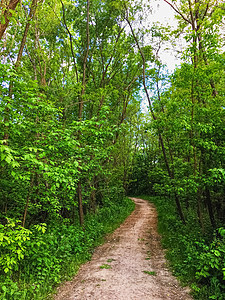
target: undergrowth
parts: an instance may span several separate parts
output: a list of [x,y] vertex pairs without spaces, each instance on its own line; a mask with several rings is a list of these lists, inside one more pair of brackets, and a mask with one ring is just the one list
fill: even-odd
[[70,278],[78,271],[80,265],[90,258],[94,248],[103,242],[105,234],[110,233],[121,224],[134,208],[134,204],[129,198],[125,198],[116,202],[109,201],[104,207],[100,208],[96,214],[86,216],[83,230],[78,224],[74,225],[65,220],[47,226],[45,224],[33,226],[30,230],[25,229],[18,225],[14,221],[9,220],[9,226],[1,226],[0,231],[0,300],[7,300],[47,299],[51,297],[53,287],[61,282]]
[[144,196],[140,196],[140,198],[148,200],[155,204],[158,214],[158,230],[162,237],[162,244],[166,251],[169,262],[175,276],[177,276],[183,284],[188,285],[192,288],[193,297],[198,300],[206,300],[210,299],[225,300],[225,230],[222,226],[213,232],[210,228],[205,228],[204,232],[202,232],[194,214],[189,213],[187,217],[187,224],[184,226],[177,216],[176,210],[171,199],[156,197]]

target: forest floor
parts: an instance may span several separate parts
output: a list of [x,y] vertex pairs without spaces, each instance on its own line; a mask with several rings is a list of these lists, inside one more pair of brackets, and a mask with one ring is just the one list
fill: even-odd
[[192,299],[188,293],[190,288],[182,288],[175,277],[171,273],[168,269],[164,251],[160,244],[160,237],[157,231],[157,214],[154,205],[144,200],[136,198],[132,198],[136,205],[135,209],[132,213],[120,227],[107,237],[106,243],[98,247],[93,254],[92,260],[81,266],[80,270],[73,280],[65,283],[58,288],[55,300],[83,300],[87,299],[98,300],[170,300],[187,300]]

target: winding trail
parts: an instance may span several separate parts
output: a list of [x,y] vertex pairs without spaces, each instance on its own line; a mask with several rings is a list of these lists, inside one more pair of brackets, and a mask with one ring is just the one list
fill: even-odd
[[109,236],[107,242],[95,250],[92,260],[81,266],[80,270],[73,280],[62,285],[58,290],[55,300],[84,300],[88,299],[95,300],[169,300],[187,300],[192,299],[188,293],[188,289],[181,288],[176,278],[172,276],[166,265],[167,265],[163,251],[160,245],[160,237],[157,231],[157,214],[154,205],[144,200],[136,198],[131,199],[137,204],[135,209],[122,225]]

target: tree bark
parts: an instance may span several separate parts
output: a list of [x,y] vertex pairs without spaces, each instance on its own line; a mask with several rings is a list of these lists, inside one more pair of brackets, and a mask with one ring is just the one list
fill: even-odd
[[35,14],[37,6],[37,0],[33,0],[31,5],[28,17],[28,19],[24,32],[23,37],[21,42],[19,51],[16,62],[15,67],[18,67],[20,63],[22,56],[23,51],[25,46],[26,41],[28,32],[30,26],[30,22],[33,18]]
[[70,46],[71,52],[73,59],[73,60],[76,76],[77,83],[79,81],[78,72],[76,63],[74,50],[73,47],[73,38],[71,33],[67,25],[65,15],[65,8],[63,3],[62,0],[60,0],[62,6],[63,12],[63,19],[66,30],[68,32],[70,41]]
[[86,51],[84,56],[83,65],[83,71],[82,86],[81,95],[79,103],[79,112],[78,119],[80,120],[82,119],[83,105],[83,98],[85,93],[86,83],[86,77],[87,61],[89,52],[90,42],[89,24],[90,12],[90,0],[88,0],[87,3],[87,15],[86,32]]
[[21,0],[11,0],[8,5],[8,6],[5,7],[5,10],[3,16],[4,22],[0,23],[0,40],[1,40],[5,31],[8,26],[11,16],[12,18],[12,13],[9,11],[13,10],[14,11],[16,9],[17,5],[20,1]]
[[[78,120],[81,121],[82,121],[83,106],[83,100],[85,92],[86,86],[86,75],[87,61],[89,52],[90,42],[89,26],[90,12],[90,0],[87,0],[87,9],[86,38],[87,39],[86,44],[86,51],[84,56],[83,65],[83,71],[82,86],[80,99],[79,104]],[[80,221],[80,225],[82,226],[84,222],[84,216],[82,200],[82,189],[81,180],[79,180],[77,189],[78,197],[79,217]],[[80,134],[80,130],[78,133],[78,137],[79,139],[81,132]],[[81,173],[81,170],[79,166],[79,170]]]
[[78,194],[78,203],[79,217],[79,221],[81,226],[83,226],[84,222],[84,214],[83,209],[82,194],[82,188],[81,181],[79,181],[78,184],[77,192]]
[[22,227],[25,227],[26,218],[29,204],[30,200],[30,194],[33,187],[34,179],[34,174],[31,174],[30,185],[27,195],[26,203],[23,216]]
[[212,204],[210,191],[208,187],[206,187],[205,191],[206,201],[207,209],[208,207],[208,212],[210,219],[211,224],[214,229],[216,226],[213,210]]

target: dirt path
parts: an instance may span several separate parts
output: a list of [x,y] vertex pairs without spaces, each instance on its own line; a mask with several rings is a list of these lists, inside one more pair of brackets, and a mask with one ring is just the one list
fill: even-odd
[[55,300],[83,300],[87,299],[96,300],[170,300],[185,300],[192,299],[186,290],[181,288],[176,280],[167,269],[163,251],[159,243],[160,238],[157,232],[157,216],[156,211],[153,205],[141,199],[132,198],[136,204],[136,209],[116,231],[108,237],[108,241],[103,245],[97,248],[91,260],[82,266],[77,274],[72,281],[66,283],[58,289],[58,293],[55,297]]

